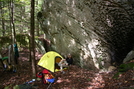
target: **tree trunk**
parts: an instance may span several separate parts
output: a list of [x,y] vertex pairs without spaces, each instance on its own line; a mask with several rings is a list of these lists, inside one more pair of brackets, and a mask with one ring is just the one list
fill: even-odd
[[[4,14],[4,10],[2,9],[4,6],[4,5],[3,3],[1,7],[0,5],[1,9],[0,7],[1,11],[1,14],[2,18],[1,22],[2,20],[2,34],[4,37],[5,33],[5,21]],[[2,3],[2,2],[1,1],[1,3]]]
[[10,4],[9,11],[11,12],[10,16],[11,22],[12,36],[12,44],[16,43],[16,37],[15,39],[16,35],[15,29],[14,18],[14,5],[13,0],[10,0]]
[[4,37],[5,33],[5,22],[3,14],[3,10],[1,10],[2,18],[2,34]]
[[35,1],[33,0],[31,0],[31,23],[30,36],[30,42],[31,46],[30,44],[31,48],[30,46],[31,50],[31,59],[32,63],[31,61],[32,65],[32,70],[33,76],[31,77],[35,78],[36,77],[36,73],[35,62],[35,52],[34,48],[35,48],[34,35],[35,24],[33,23],[35,23],[34,14],[34,5]]
[[12,31],[12,35],[13,39],[12,37],[13,43],[13,45],[16,41],[16,34],[15,30],[14,17],[14,7],[13,0],[11,0],[11,19]]

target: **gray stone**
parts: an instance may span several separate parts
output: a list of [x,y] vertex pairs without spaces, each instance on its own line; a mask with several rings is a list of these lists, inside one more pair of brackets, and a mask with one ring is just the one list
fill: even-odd
[[111,61],[114,61],[121,62],[132,47],[132,43],[134,43],[133,35],[134,31],[134,10],[133,3],[130,4],[128,0],[75,0],[45,0],[41,11],[43,15],[39,20],[39,21],[41,25],[42,29],[46,35],[46,38],[50,40],[51,42],[51,50],[54,50],[64,55],[71,53],[74,58],[74,62],[78,65],[85,68],[92,69],[96,69],[107,68],[111,65]]
[[130,60],[134,59],[134,51],[132,49],[127,55],[123,61],[123,63],[130,61]]

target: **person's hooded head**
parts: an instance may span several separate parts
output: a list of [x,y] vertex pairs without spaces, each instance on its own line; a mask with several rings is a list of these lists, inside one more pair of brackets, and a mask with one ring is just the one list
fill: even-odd
[[66,56],[69,58],[71,58],[72,57],[70,53]]

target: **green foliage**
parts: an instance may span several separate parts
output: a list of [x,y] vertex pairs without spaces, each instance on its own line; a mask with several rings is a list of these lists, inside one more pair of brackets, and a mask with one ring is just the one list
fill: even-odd
[[92,80],[88,78],[87,80],[90,81]]
[[11,43],[12,41],[10,37],[11,36],[2,36],[4,37],[0,37],[0,41],[1,45],[0,43],[0,49],[3,47],[5,47]]
[[124,73],[122,72],[117,72],[113,77],[114,79],[118,79],[120,74]]
[[16,37],[17,42],[19,46],[28,47],[29,43],[29,41],[28,43],[29,38],[27,34],[17,34]]
[[5,87],[3,88],[6,89],[11,89],[11,86],[14,84],[11,84]]
[[134,89],[134,87],[130,87],[132,88],[127,88],[130,89]]
[[[29,39],[28,35],[24,34],[18,34],[16,35],[16,39],[19,47],[20,46],[23,47],[21,46],[25,47],[28,47],[29,43]],[[0,37],[0,41],[1,45],[0,43],[0,49],[4,47],[5,48],[6,47],[7,48],[11,43],[12,45],[12,40],[10,36],[2,36],[4,37]]]
[[[30,7],[31,1],[29,0],[13,0],[14,8],[14,14],[13,12],[14,17],[15,31],[17,35],[16,34],[16,39],[19,47],[20,46],[27,47],[29,44],[29,36],[25,34],[25,35],[23,34],[19,34],[23,32],[24,33],[28,33],[30,29],[29,30],[30,26],[30,14],[29,16],[31,8]],[[0,48],[4,47],[8,47],[8,45],[12,43],[11,32],[12,34],[12,27],[10,23],[11,17],[10,19],[11,11],[10,4],[9,0],[0,0],[0,8],[1,12],[0,17],[1,22],[2,20],[4,21],[4,25],[5,29],[2,28],[3,23],[0,23],[0,36],[4,36],[2,37],[0,37]],[[41,0],[35,0],[35,14],[41,10],[41,6],[43,1]],[[35,38],[38,39],[38,37]],[[35,24],[36,26],[36,23]],[[36,30],[36,27],[35,28]],[[6,36],[7,35],[9,36]]]
[[18,85],[16,85],[12,88],[15,89],[20,89]]
[[120,74],[124,73],[125,72],[130,69],[133,69],[134,67],[134,63],[130,62],[132,63],[122,64],[120,65],[118,71],[113,77],[114,79],[118,79]]
[[130,62],[132,63],[122,64],[119,66],[119,70],[120,72],[124,72],[130,69],[133,69],[134,67],[134,63]]
[[[30,29],[29,30],[30,26],[30,22],[29,18],[30,20],[30,15],[29,15],[31,10],[30,3],[31,5],[31,1],[29,0],[13,0],[14,8],[14,15],[13,13],[14,17],[14,21],[16,34],[21,33],[23,30],[23,33],[27,33]],[[0,20],[3,20],[4,21],[4,27],[7,29],[2,29],[2,26],[3,24],[0,23],[0,36],[3,36],[3,33],[1,32],[5,32],[7,36],[8,35],[11,33],[10,19],[11,21],[10,14],[11,16],[11,12],[10,8],[11,9],[9,4],[10,4],[9,0],[0,0],[0,8],[1,12],[0,16]],[[35,14],[41,10],[41,6],[43,1],[41,0],[35,0]],[[35,24],[36,26],[36,21]],[[35,28],[36,30],[36,27]]]
[[38,36],[35,36],[35,40],[38,40]]

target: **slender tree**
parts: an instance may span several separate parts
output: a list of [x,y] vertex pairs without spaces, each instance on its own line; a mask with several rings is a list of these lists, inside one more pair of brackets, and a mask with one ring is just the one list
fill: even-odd
[[[5,11],[4,9],[6,5],[4,2],[5,1],[0,1],[0,10],[1,16],[0,14],[1,18],[0,16],[1,20],[0,18],[2,29],[1,33],[2,31],[2,36],[5,36],[6,29],[5,20],[5,15],[4,17]],[[0,35],[1,35],[1,34],[0,33]]]
[[[2,8],[1,10],[2,22],[2,30],[3,28],[2,33],[3,37],[5,34],[5,23],[4,14],[4,10]],[[2,4],[3,6],[4,8],[4,4]]]
[[16,34],[15,30],[14,17],[14,4],[13,0],[10,0],[10,4],[11,12],[11,17],[10,15],[11,19],[12,32],[12,36],[13,44],[16,43]]
[[31,26],[30,33],[30,43],[31,47],[30,45],[31,51],[31,59],[32,63],[31,61],[32,65],[32,68],[33,76],[31,77],[35,78],[36,77],[36,73],[35,62],[35,49],[34,51],[35,47],[35,43],[34,39],[35,41],[34,34],[35,24],[34,11],[35,7],[34,4],[35,6],[35,1],[33,0],[31,0],[31,20],[30,24],[31,22],[30,28]]

